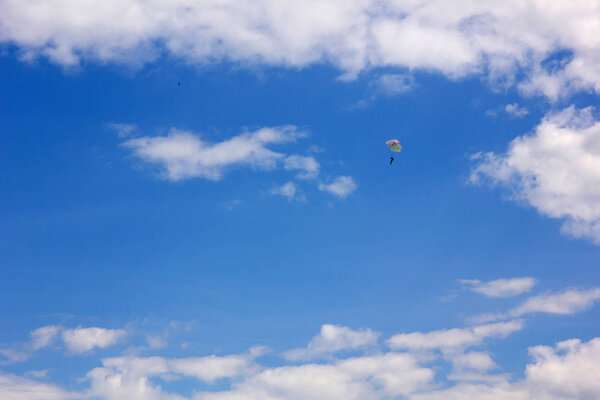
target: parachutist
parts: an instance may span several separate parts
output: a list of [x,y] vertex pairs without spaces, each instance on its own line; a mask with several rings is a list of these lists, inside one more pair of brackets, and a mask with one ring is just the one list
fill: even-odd
[[400,143],[397,139],[392,139],[387,141],[386,142],[386,143],[389,147],[391,152],[390,163],[391,166],[393,162],[394,161],[393,154],[394,153],[400,153],[402,149],[402,147]]
[[181,86],[181,82],[178,82],[178,86]]

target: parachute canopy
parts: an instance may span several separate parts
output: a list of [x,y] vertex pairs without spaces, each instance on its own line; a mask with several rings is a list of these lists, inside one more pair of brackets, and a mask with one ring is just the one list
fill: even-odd
[[386,143],[389,146],[391,151],[396,152],[401,152],[401,145],[399,141],[395,139],[393,139],[386,141]]

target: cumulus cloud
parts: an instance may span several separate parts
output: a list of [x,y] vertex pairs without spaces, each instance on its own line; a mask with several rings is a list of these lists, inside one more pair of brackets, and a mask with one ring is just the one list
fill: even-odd
[[595,338],[584,344],[578,339],[560,342],[553,347],[547,346],[537,346],[529,349],[529,353],[533,356],[535,362],[526,367],[526,379],[532,393],[542,393],[552,398],[592,399],[600,396],[600,344],[600,338]]
[[540,212],[550,217],[564,220],[562,231],[575,237],[585,237],[600,245],[600,121],[594,118],[592,109],[588,107],[580,110],[572,106],[559,112],[547,114],[531,134],[518,137],[511,142],[506,153],[501,154],[489,153],[476,155],[477,165],[473,168],[470,178],[472,183],[486,183],[506,187],[516,200],[522,201],[534,207]]
[[95,368],[88,373],[87,377],[90,382],[89,394],[107,400],[134,399],[181,400],[185,397],[174,394],[165,393],[159,385],[154,385],[150,382],[150,378],[159,378],[166,380],[183,377],[192,378],[211,383],[219,379],[233,378],[258,372],[253,359],[267,351],[264,347],[256,347],[244,354],[221,356],[213,355],[202,357],[171,359],[160,357],[123,357],[107,358],[102,361],[102,367]]
[[319,190],[328,192],[340,198],[344,198],[356,190],[358,186],[352,177],[348,176],[339,176],[329,184],[321,183],[320,182],[318,186]]
[[[254,169],[269,170],[282,167],[284,170],[297,172],[296,179],[307,180],[318,186],[319,190],[327,192],[343,199],[358,188],[354,180],[351,176],[341,176],[326,184],[318,180],[320,172],[320,164],[313,156],[289,155],[273,150],[269,146],[293,142],[308,135],[305,131],[300,131],[292,125],[274,128],[262,128],[253,132],[247,132],[216,143],[205,141],[200,136],[172,128],[166,136],[145,136],[127,140],[121,145],[132,150],[134,156],[149,164],[157,167],[164,178],[174,181],[193,178],[202,178],[212,180],[220,180],[228,170],[237,167],[249,167]],[[286,197],[290,200],[306,200],[305,196],[299,192],[297,183],[290,181],[282,185],[271,189],[269,193]]]
[[277,162],[285,158],[284,154],[268,149],[268,145],[279,144],[294,141],[307,134],[298,130],[293,125],[275,128],[263,128],[253,132],[244,133],[218,143],[210,143],[203,140],[198,136],[188,132],[172,129],[167,136],[151,137],[142,137],[126,141],[122,144],[133,151],[134,155],[149,163],[158,165],[165,177],[174,181],[196,177],[219,181],[228,168],[236,166],[247,166],[259,169],[272,169],[276,167]]
[[127,331],[120,329],[108,329],[96,327],[92,327],[88,328],[84,328],[66,329],[62,331],[61,336],[68,350],[74,353],[82,353],[90,351],[96,348],[105,348],[113,345],[117,343],[127,335]]
[[[576,339],[561,341],[552,346],[538,345],[527,349],[531,358],[520,379],[512,380],[493,359],[489,351],[464,351],[469,347],[481,345],[486,338],[504,338],[524,327],[520,320],[462,328],[394,335],[387,341],[392,350],[378,346],[379,334],[369,329],[355,330],[342,326],[325,324],[305,349],[295,349],[304,361],[292,365],[275,363],[261,364],[256,359],[270,350],[262,345],[241,354],[175,358],[156,356],[143,357],[124,355],[102,359],[99,367],[91,369],[85,376],[88,385],[79,392],[71,392],[54,385],[0,372],[0,398],[20,400],[97,399],[110,400],[303,400],[387,400],[400,398],[410,400],[464,399],[483,400],[526,400],[533,399],[556,400],[600,399],[600,337],[586,342]],[[378,345],[370,354],[321,359],[319,363],[307,362],[307,358],[335,352],[344,349],[358,350]],[[173,380],[185,380],[201,387],[187,396],[179,393],[180,385],[169,385]],[[444,372],[443,363],[451,365],[451,370]],[[35,373],[30,376],[46,376]]]
[[[447,377],[458,382],[450,386],[435,381],[434,369],[421,365],[432,362],[432,358],[421,358],[413,354],[394,352],[335,360],[322,364],[307,363],[296,366],[260,367],[244,354],[220,357],[212,356],[195,359],[133,358],[117,358],[103,360],[103,367],[92,370],[88,375],[92,386],[88,393],[108,400],[148,398],[160,400],[167,399],[184,400],[183,396],[163,391],[153,378],[166,379],[168,374],[175,373],[205,380],[206,376],[179,369],[182,361],[199,367],[200,371],[219,370],[219,378],[235,378],[229,388],[202,391],[194,393],[193,400],[249,400],[254,399],[277,400],[298,400],[302,399],[335,400],[406,398],[412,400],[454,399],[497,400],[543,398],[549,400],[593,399],[600,395],[600,365],[597,361],[600,356],[600,337],[584,343],[577,339],[560,342],[554,346],[536,346],[528,349],[533,361],[525,367],[524,379],[511,382],[508,375],[488,375],[487,371],[500,368],[487,353],[477,352],[456,355],[452,358],[453,370]],[[228,357],[233,361],[225,367],[218,365]]]
[[522,320],[514,320],[513,321],[503,322],[464,328],[458,328],[439,330],[424,333],[420,332],[416,332],[405,334],[397,334],[388,339],[387,343],[392,349],[427,350],[439,349],[445,351],[462,349],[481,344],[485,338],[503,338],[512,333],[520,330],[525,326]]
[[474,74],[484,74],[492,81],[510,85],[521,70],[524,78],[518,85],[523,92],[557,98],[579,90],[600,90],[600,61],[597,50],[600,46],[600,27],[597,22],[600,5],[598,1],[559,1],[548,4],[539,0],[465,1],[460,7],[442,0],[401,1],[387,0],[312,0],[302,1],[244,0],[223,2],[218,0],[153,2],[137,0],[37,0],[33,1],[5,0],[0,4],[0,41],[17,45],[24,60],[42,56],[64,66],[78,65],[82,59],[106,63],[140,64],[153,61],[164,54],[196,64],[222,61],[290,67],[303,67],[317,63],[327,63],[340,70],[344,78],[351,79],[361,71],[375,67],[433,71],[453,78]]
[[6,359],[3,363],[10,363],[23,362],[31,358],[34,353],[41,349],[52,345],[60,338],[64,344],[71,353],[78,354],[90,351],[96,348],[105,348],[115,344],[127,335],[127,331],[120,329],[107,329],[98,327],[69,329],[61,326],[53,325],[49,325],[36,329],[29,334],[31,338],[29,342],[19,343],[13,347],[0,349],[0,354]]
[[521,294],[530,291],[536,283],[535,279],[528,277],[521,278],[499,279],[487,282],[482,282],[479,280],[468,280],[462,279],[458,281],[467,286],[471,291],[479,293],[489,297],[509,297]]
[[524,381],[510,382],[503,379],[485,384],[460,383],[450,388],[419,393],[409,398],[413,400],[436,400],[440,399],[451,400],[473,399],[478,400],[524,400],[535,399],[556,400],[595,399],[600,397],[600,364],[598,360],[600,356],[600,338],[595,338],[584,344],[577,339],[557,343],[555,347],[545,346],[535,346],[528,350],[534,361],[526,366]]
[[320,333],[313,338],[309,343],[306,348],[293,349],[284,353],[285,358],[292,361],[309,359],[329,355],[342,350],[350,350],[363,349],[377,344],[380,334],[369,329],[357,330],[338,325],[324,324],[321,328]]
[[299,366],[289,366],[267,369],[236,384],[232,390],[220,392],[200,392],[195,396],[195,400],[227,400],[231,399],[248,400],[253,399],[276,400],[282,399],[297,400],[303,399],[324,400],[351,400],[396,398],[428,387],[433,379],[434,373],[432,369],[419,366],[418,359],[411,355],[398,353],[389,353],[381,355],[351,358],[326,364],[306,364]]

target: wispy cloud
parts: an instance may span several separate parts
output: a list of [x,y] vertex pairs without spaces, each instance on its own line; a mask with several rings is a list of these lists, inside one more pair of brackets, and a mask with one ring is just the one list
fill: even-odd
[[523,320],[515,320],[513,321],[503,322],[464,328],[457,328],[433,331],[424,333],[420,332],[416,332],[405,334],[400,334],[392,336],[386,343],[393,349],[428,350],[436,349],[449,350],[463,349],[469,347],[482,343],[485,338],[494,337],[502,338],[516,331],[521,330],[524,326]]
[[56,385],[38,382],[38,381],[0,372],[0,398],[4,399],[19,400],[58,400],[81,399],[85,398],[84,393],[71,392],[63,389]]
[[389,96],[396,96],[407,92],[411,90],[415,87],[415,82],[413,76],[407,73],[387,73],[379,76],[373,81],[372,85],[376,90],[377,93]]
[[600,300],[600,288],[593,288],[585,290],[571,289],[559,293],[549,294],[544,294],[532,297],[528,299],[518,307],[508,312],[512,316],[519,316],[532,313],[571,314],[587,309],[592,306],[596,301]]
[[295,200],[302,201],[306,200],[305,196],[298,193],[298,189],[295,183],[290,181],[280,186],[277,186],[271,189],[270,193],[275,195],[279,195],[285,197],[290,201]]
[[555,293],[549,293],[530,297],[518,306],[505,313],[490,313],[484,314],[471,318],[472,321],[482,322],[510,318],[514,318],[536,313],[541,313],[565,315],[580,312],[591,307],[596,301],[600,300],[600,287],[588,289],[570,289]]
[[290,155],[285,159],[284,164],[285,170],[300,171],[298,177],[301,179],[312,179],[316,178],[319,174],[320,168],[320,164],[316,161],[314,157],[310,156]]
[[510,115],[516,117],[522,117],[528,114],[530,112],[524,107],[520,107],[517,103],[513,103],[505,106],[505,111]]
[[488,297],[509,297],[518,295],[529,291],[534,287],[536,283],[535,279],[528,277],[524,277],[522,278],[500,279],[487,282],[482,282],[479,280],[472,280],[462,279],[458,281],[462,283],[470,290],[484,295]]
[[5,364],[17,363],[25,361],[31,357],[31,351],[15,348],[6,347],[8,348],[0,348],[0,356],[2,356],[2,359],[0,359],[0,365],[2,364],[7,365]]
[[340,198],[344,198],[356,190],[357,190],[358,186],[352,177],[348,176],[340,176],[335,179],[331,182],[327,184],[321,182],[318,186],[319,190],[328,192]]
[[37,329],[31,332],[31,347],[34,351],[47,346],[51,345],[55,340],[63,328],[59,326],[49,325]]
[[414,89],[416,85],[414,78],[410,73],[384,73],[373,78],[369,84],[369,95],[345,108],[348,110],[361,110],[366,108],[374,102],[379,97],[395,97],[401,95]]
[[114,130],[119,138],[127,138],[140,131],[137,125],[133,124],[114,123],[110,123],[106,125],[111,129]]

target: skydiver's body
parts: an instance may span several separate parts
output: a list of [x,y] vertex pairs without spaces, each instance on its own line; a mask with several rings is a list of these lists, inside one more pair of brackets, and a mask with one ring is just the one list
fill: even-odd
[[390,160],[390,164],[391,166],[394,160],[393,156],[391,156]]

